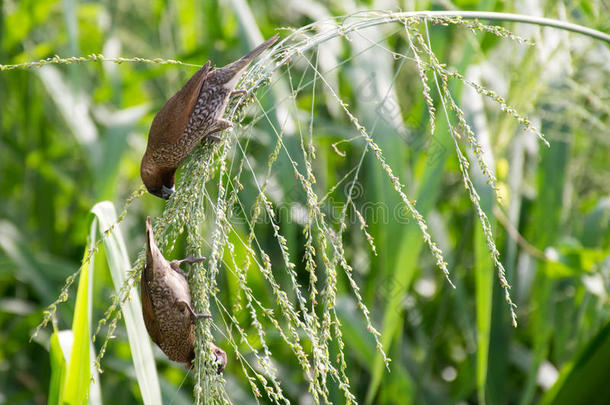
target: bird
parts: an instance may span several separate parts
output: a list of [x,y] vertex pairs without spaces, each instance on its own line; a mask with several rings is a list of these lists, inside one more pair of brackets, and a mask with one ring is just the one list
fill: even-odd
[[[185,273],[178,267],[183,263],[194,263],[204,261],[205,257],[188,257],[184,259],[169,261],[165,259],[155,242],[150,216],[146,221],[146,262],[140,278],[142,302],[142,312],[146,328],[151,338],[167,356],[171,360],[183,363],[188,369],[192,368],[192,362],[195,358],[194,345],[194,327],[196,319],[211,318],[211,315],[197,313],[193,310],[191,296]],[[223,371],[227,361],[226,353],[214,344],[210,343],[219,374]]]
[[275,35],[239,59],[221,68],[213,69],[209,61],[198,70],[177,93],[172,96],[159,111],[154,118],[149,131],[147,146],[141,162],[140,172],[143,183],[151,194],[167,200],[174,192],[175,173],[180,164],[184,161],[198,143],[206,139],[221,140],[215,134],[232,126],[232,122],[222,118],[231,95],[247,94],[247,90],[235,90],[236,85],[241,76],[252,60],[277,41],[279,37]]

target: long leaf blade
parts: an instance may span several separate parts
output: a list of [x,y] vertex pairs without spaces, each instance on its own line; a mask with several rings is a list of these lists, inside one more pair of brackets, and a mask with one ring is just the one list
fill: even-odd
[[[140,300],[136,290],[132,287],[129,293],[129,298],[120,304],[124,317],[135,370],[142,397],[145,404],[151,405],[156,404],[162,404],[160,387],[152,349],[143,320]],[[107,259],[116,292],[120,291],[126,280],[126,274],[131,267],[123,237],[117,224],[105,238],[104,243]],[[100,226],[100,232],[103,234],[110,229],[112,225],[116,223],[117,217],[114,205],[110,202],[104,201],[95,205],[91,211],[97,216]]]
[[86,259],[89,249],[87,246],[83,260],[84,262],[80,275],[73,322],[72,327],[74,339],[68,365],[66,378],[64,381],[62,404],[82,404],[86,402],[89,390],[90,382],[90,324],[89,320],[90,296],[89,292],[90,288],[90,272],[91,262],[87,262]]
[[63,383],[66,371],[66,360],[63,354],[60,344],[57,330],[54,327],[54,333],[51,335],[49,352],[50,354],[51,378],[49,388],[48,405],[60,405],[63,394]]

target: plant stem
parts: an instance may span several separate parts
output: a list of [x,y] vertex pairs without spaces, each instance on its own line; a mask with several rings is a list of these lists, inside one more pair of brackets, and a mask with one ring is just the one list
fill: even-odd
[[[328,21],[341,21],[340,25],[329,31],[320,33],[305,44],[289,54],[284,56],[282,60],[269,70],[269,75],[291,60],[296,53],[303,53],[331,39],[369,27],[395,22],[407,18],[430,18],[457,17],[469,20],[473,19],[495,21],[506,21],[552,27],[582,34],[606,42],[610,44],[610,34],[579,25],[563,21],[547,18],[508,13],[469,11],[426,11],[406,12],[364,11],[349,16],[335,17],[329,18]],[[323,21],[316,21],[297,30],[297,32],[305,32]],[[281,40],[276,46],[281,47],[291,36]],[[266,80],[268,76],[259,80],[253,87],[257,87],[262,81]],[[360,18],[356,21],[349,21],[350,18],[354,19]]]
[[[459,17],[463,19],[476,19],[494,21],[508,21],[545,26],[553,27],[578,33],[610,43],[610,35],[596,30],[579,25],[563,21],[547,18],[508,13],[468,11],[419,11],[415,12],[364,12],[360,14],[344,17],[346,20],[351,17],[359,17],[364,19],[361,21],[350,23],[343,22],[342,29],[329,32],[315,41],[300,49],[301,53],[316,46],[320,43],[338,36],[365,28],[388,23],[411,17],[420,18],[428,18]],[[319,23],[319,21],[301,28],[304,29]]]
[[440,17],[460,17],[464,19],[476,19],[492,21],[508,21],[552,27],[574,32],[585,35],[610,43],[610,35],[593,29],[564,21],[553,19],[519,14],[492,12],[466,11],[427,11],[423,12],[411,12],[395,13],[399,17],[421,16]]

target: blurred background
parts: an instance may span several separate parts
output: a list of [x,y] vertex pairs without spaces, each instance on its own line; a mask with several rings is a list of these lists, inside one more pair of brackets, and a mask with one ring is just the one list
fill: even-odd
[[[230,159],[252,163],[246,184],[263,175],[304,294],[310,280],[303,260],[308,197],[293,174],[303,135],[312,127],[317,196],[330,224],[347,223],[342,242],[360,293],[391,362],[389,371],[385,370],[346,276],[338,273],[336,309],[342,326],[347,375],[357,402],[383,404],[449,404],[609,403],[610,316],[608,297],[610,272],[610,48],[607,43],[560,30],[520,24],[502,25],[536,45],[532,46],[459,26],[429,26],[430,45],[440,63],[499,94],[544,133],[550,143],[549,148],[491,101],[457,80],[450,82],[451,92],[477,136],[502,198],[498,203],[470,152],[471,174],[492,228],[519,319],[515,329],[474,206],[468,197],[438,95],[432,91],[437,113],[433,136],[422,83],[401,23],[385,24],[318,44],[308,53],[275,72],[269,90],[262,88],[245,121],[265,110],[280,121],[283,108],[291,115],[277,126],[266,123],[249,126],[248,144]],[[46,404],[50,386],[49,327],[28,342],[46,307],[57,298],[66,277],[79,268],[92,220],[90,210],[98,201],[111,200],[120,212],[128,196],[141,186],[139,166],[151,120],[162,105],[196,70],[195,66],[147,63],[86,62],[0,71],[0,404]],[[241,56],[260,39],[252,35],[258,29],[264,38],[320,20],[319,30],[336,24],[327,18],[368,10],[471,10],[511,12],[565,20],[610,33],[610,5],[603,0],[501,1],[283,1],[154,1],[0,0],[0,65],[11,65],[48,58],[102,54],[107,58],[132,57],[172,59],[199,66],[209,59],[219,67]],[[101,393],[105,403],[141,403],[124,325],[120,321],[102,362]],[[380,147],[384,157],[427,222],[430,233],[443,252],[455,289],[449,285],[382,166],[344,113],[336,97],[344,101]],[[275,330],[269,326],[267,340],[286,398],[292,403],[313,404],[303,371]],[[161,214],[165,202],[147,193],[132,204],[121,227],[131,261],[144,245],[143,219]],[[192,404],[193,376],[154,349],[164,403]],[[219,333],[215,342],[230,354],[225,376],[228,395],[234,403],[253,403],[254,397],[231,348]],[[104,259],[95,261],[92,317],[95,323],[108,307],[114,288]],[[269,223],[257,227],[257,239],[269,253],[282,288],[294,299],[289,277],[274,265],[283,261]],[[223,303],[228,309],[240,300],[234,274],[221,268],[218,281]],[[73,287],[71,298],[57,310],[57,326],[69,330],[75,304]],[[262,278],[249,275],[255,297],[275,305]],[[246,187],[238,198],[248,214],[258,197],[256,187]],[[336,381],[328,381],[328,399],[338,404],[346,401]],[[282,132],[284,148],[269,172],[266,164],[277,142]],[[235,237],[249,235],[248,222],[234,215]],[[237,313],[247,334],[258,333],[247,319]],[[325,86],[310,81],[320,73],[338,97]],[[294,96],[290,102],[279,102],[286,91]],[[349,205],[347,220],[341,220],[343,206]],[[248,346],[239,349],[248,360]],[[258,403],[272,402],[263,394]]]

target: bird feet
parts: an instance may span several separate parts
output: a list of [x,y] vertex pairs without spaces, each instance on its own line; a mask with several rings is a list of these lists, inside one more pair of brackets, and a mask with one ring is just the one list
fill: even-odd
[[209,139],[215,142],[220,142],[221,140],[221,139],[218,135],[214,134],[208,134],[202,141],[203,144],[207,139]]
[[195,321],[198,319],[200,319],[204,318],[208,319],[212,317],[211,314],[206,314],[196,313],[191,306],[187,301],[182,300],[178,302],[183,308],[189,311],[192,320]]
[[179,260],[173,260],[169,262],[170,267],[175,271],[181,274],[186,277],[185,273],[184,272],[180,267],[180,265],[184,262],[191,264],[206,260],[206,258],[204,257],[195,258],[193,257],[187,257],[187,258]]
[[237,90],[233,90],[230,94],[230,96],[241,95],[247,96],[248,95],[248,91],[247,90],[239,89]]
[[208,139],[218,142],[222,139],[215,134],[233,126],[233,122],[223,119],[218,119],[211,127],[207,133],[202,140],[202,144]]
[[193,264],[199,262],[204,261],[207,259],[204,257],[189,257],[179,260],[174,260],[169,263],[178,266],[183,263]]

